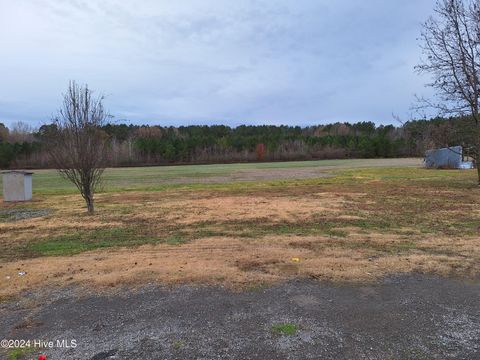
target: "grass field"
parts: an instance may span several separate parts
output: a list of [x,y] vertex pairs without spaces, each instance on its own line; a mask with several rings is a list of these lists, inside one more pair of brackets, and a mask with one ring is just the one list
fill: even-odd
[[[293,178],[311,178],[326,171],[338,169],[395,166],[420,166],[421,160],[417,159],[381,159],[379,160],[335,160],[262,163],[218,164],[210,165],[165,166],[149,167],[113,168],[106,170],[101,192],[110,192],[140,190],[145,191],[157,191],[175,187],[192,187],[196,184],[221,184],[229,182],[255,181],[260,174],[260,180],[275,180]],[[76,193],[75,187],[69,182],[60,177],[55,170],[35,170],[33,181],[34,193],[39,195],[54,194],[71,194]],[[3,180],[0,176],[0,188]]]
[[[72,187],[51,170],[39,171],[34,175],[34,202],[22,204],[3,204],[0,210],[0,277],[9,280],[0,282],[0,295],[6,296],[36,286],[78,283],[107,286],[154,281],[218,283],[249,286],[296,277],[308,277],[337,281],[370,281],[389,273],[415,271],[473,278],[478,277],[480,261],[480,191],[476,185],[476,171],[438,171],[422,169],[419,159],[359,160],[111,169],[107,170],[103,191],[96,196],[96,215],[86,215],[82,200]],[[27,275],[19,276],[18,271],[25,271]],[[17,213],[25,217],[15,220]]]

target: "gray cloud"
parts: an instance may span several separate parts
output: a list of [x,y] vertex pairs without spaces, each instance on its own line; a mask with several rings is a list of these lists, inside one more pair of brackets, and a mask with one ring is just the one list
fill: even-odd
[[391,123],[391,112],[407,117],[414,93],[422,93],[424,80],[414,74],[413,68],[421,55],[416,40],[421,24],[431,13],[434,0],[369,0],[365,1],[347,0],[241,0],[113,1],[0,0],[0,122],[27,121],[36,124],[46,121],[59,105],[61,95],[70,79],[74,79],[106,94],[108,108],[117,119],[126,119],[135,123],[154,123],[171,125],[208,123],[297,124],[303,125],[333,121],[357,121],[370,120],[379,123]]

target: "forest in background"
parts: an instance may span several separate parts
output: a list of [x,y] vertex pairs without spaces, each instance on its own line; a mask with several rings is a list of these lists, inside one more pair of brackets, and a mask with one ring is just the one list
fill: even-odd
[[[233,128],[225,125],[168,127],[156,126],[117,124],[113,123],[105,125],[102,129],[108,139],[109,158],[107,166],[137,166],[185,163],[197,164],[260,161],[279,161],[325,159],[413,157],[423,156],[426,150],[440,146],[461,145],[468,149],[468,119],[438,119],[409,121],[397,127],[392,125],[376,126],[374,122],[340,123],[304,127],[294,126],[250,126],[244,125]],[[0,122],[0,168],[46,168],[51,167],[48,160],[48,132],[55,131],[55,125],[44,125],[37,129],[30,128],[27,124],[20,122],[8,128]]]

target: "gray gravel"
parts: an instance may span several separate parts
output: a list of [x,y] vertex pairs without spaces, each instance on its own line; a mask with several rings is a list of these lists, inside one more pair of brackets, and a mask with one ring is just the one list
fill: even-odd
[[[369,286],[339,286],[304,280],[294,281],[267,288],[260,288],[245,292],[232,292],[224,288],[181,286],[173,288],[150,286],[135,291],[129,290],[107,295],[79,294],[79,289],[67,289],[30,294],[18,302],[0,304],[0,338],[59,340],[75,339],[78,345],[75,349],[56,348],[43,351],[49,359],[315,359],[480,359],[480,284],[419,275],[387,277],[381,284]],[[297,333],[291,336],[275,334],[270,330],[273,324],[293,323],[299,327]],[[25,358],[37,359],[38,351]]]
[[19,207],[21,208],[15,208],[4,210],[0,210],[0,222],[11,222],[28,219],[46,216],[52,213],[52,209],[37,209],[25,208]]

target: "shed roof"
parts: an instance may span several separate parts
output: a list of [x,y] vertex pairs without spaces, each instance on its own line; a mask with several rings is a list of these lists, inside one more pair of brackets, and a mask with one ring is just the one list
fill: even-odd
[[6,170],[8,171],[4,171],[0,172],[2,174],[17,173],[26,175],[30,175],[34,174],[33,172],[21,170]]

